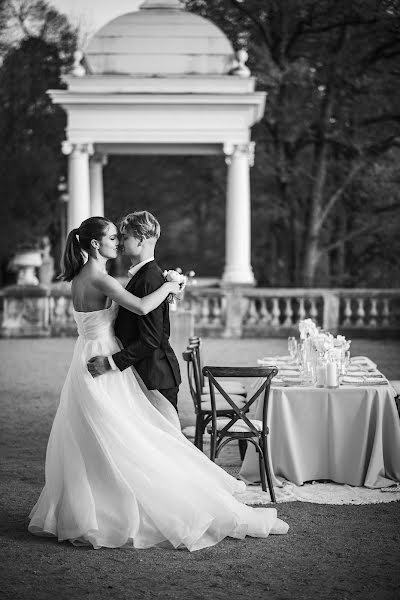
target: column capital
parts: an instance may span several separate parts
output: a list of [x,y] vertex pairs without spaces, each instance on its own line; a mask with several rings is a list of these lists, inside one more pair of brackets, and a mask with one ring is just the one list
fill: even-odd
[[62,143],[62,153],[65,155],[69,155],[78,153],[82,153],[91,155],[94,153],[93,144],[88,142],[89,143],[72,143],[68,140],[64,140]]
[[255,141],[251,141],[244,144],[235,144],[228,142],[224,143],[223,147],[223,151],[225,155],[225,161],[227,165],[231,164],[233,158],[236,158],[240,156],[247,156],[250,166],[254,165]]
[[94,163],[100,164],[103,166],[107,165],[108,160],[108,156],[105,154],[100,153],[98,152],[94,152],[91,157],[91,162]]

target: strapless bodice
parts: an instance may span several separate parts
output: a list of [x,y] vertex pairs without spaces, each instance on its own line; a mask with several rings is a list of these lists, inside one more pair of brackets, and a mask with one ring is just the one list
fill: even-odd
[[79,336],[86,339],[95,340],[105,336],[114,336],[114,324],[118,309],[118,305],[112,301],[111,307],[97,311],[85,312],[73,311],[75,320],[77,324],[78,332]]

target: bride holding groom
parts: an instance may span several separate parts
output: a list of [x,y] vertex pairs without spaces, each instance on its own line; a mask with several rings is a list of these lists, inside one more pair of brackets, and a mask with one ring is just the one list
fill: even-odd
[[[181,434],[177,412],[177,395],[180,379],[178,362],[169,342],[169,311],[167,298],[169,294],[179,294],[179,283],[166,282],[154,258],[154,250],[161,230],[157,220],[148,211],[136,211],[123,219],[120,233],[112,222],[102,217],[90,217],[69,234],[65,250],[63,279],[72,282],[72,299],[78,335],[70,367],[63,388],[48,443],[45,468],[45,485],[30,515],[29,531],[38,535],[56,536],[59,541],[68,540],[76,545],[90,545],[95,548],[128,546],[136,548],[145,548],[162,544],[172,548],[185,547],[191,551],[214,545],[227,536],[241,538],[247,535],[258,537],[287,533],[288,525],[277,518],[276,508],[251,508],[238,501],[234,494],[244,491],[245,486],[211,461]],[[131,278],[125,289],[106,272],[106,262],[117,257],[120,235],[122,236],[124,251],[131,260]],[[89,259],[84,262],[83,251]]]

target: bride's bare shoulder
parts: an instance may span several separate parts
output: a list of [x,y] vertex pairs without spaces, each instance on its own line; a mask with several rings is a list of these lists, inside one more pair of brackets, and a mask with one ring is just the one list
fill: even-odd
[[97,288],[102,290],[107,289],[118,289],[122,287],[116,279],[107,273],[101,272],[96,272],[92,278],[92,284]]

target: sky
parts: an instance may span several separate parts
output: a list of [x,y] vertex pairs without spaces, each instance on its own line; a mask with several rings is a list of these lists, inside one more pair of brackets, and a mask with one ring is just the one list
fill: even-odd
[[83,32],[83,39],[89,37],[109,21],[120,15],[128,13],[137,10],[143,0],[49,0],[49,4],[51,4],[61,12],[67,14],[75,25],[79,25]]

